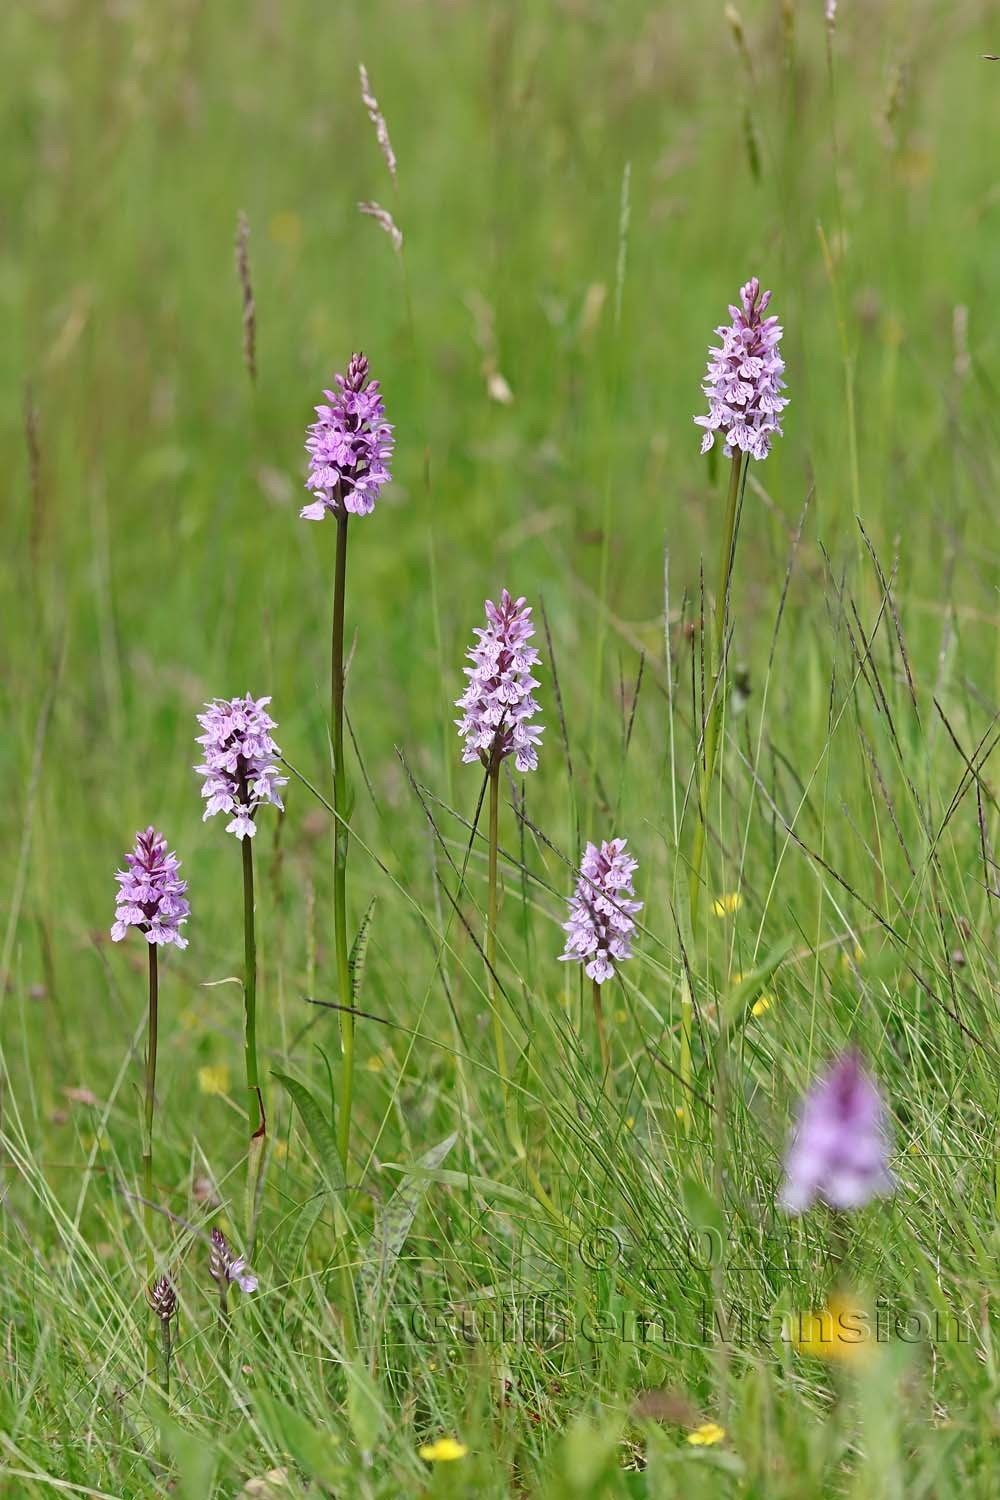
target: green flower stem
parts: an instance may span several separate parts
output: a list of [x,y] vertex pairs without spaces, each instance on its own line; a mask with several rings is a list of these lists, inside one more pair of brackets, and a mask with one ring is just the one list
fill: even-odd
[[172,1343],[169,1320],[163,1318],[160,1322],[161,1334],[161,1345],[163,1365],[163,1386],[164,1394],[169,1398],[170,1388],[170,1368]]
[[259,1079],[256,1039],[256,1004],[257,970],[255,927],[255,903],[252,838],[246,837],[241,840],[244,901],[244,956],[245,1062],[248,1102],[248,1115],[252,1139],[263,1138],[266,1130],[266,1119]]
[[554,1221],[565,1228],[568,1222],[556,1207],[528,1157],[516,1116],[514,1099],[510,1096],[500,990],[496,974],[496,938],[498,907],[498,842],[499,788],[501,760],[498,756],[491,760],[489,772],[489,846],[486,948],[489,993],[493,1018],[497,1066],[503,1088],[506,1133],[516,1156],[522,1163],[537,1200]]
[[713,781],[724,700],[722,681],[724,665],[723,655],[729,586],[735,543],[741,481],[745,460],[738,451],[732,458],[724,529],[720,553],[718,582],[714,606],[714,628],[712,669],[708,701],[710,706],[704,732],[704,753],[699,780],[698,818],[694,831],[690,877],[690,905],[692,930],[696,931],[711,786]]
[[224,1376],[228,1379],[231,1372],[230,1336],[231,1324],[228,1307],[228,1287],[224,1272],[219,1282],[218,1330],[220,1341],[220,1353]]
[[[152,1287],[155,1273],[153,1226],[153,1170],[152,1163],[158,1024],[158,955],[156,945],[150,942],[147,946],[148,958],[148,1016],[145,1089],[143,1160],[145,1254],[147,1285]],[[155,1376],[156,1362],[155,1340],[151,1326],[147,1321],[147,1362],[149,1373]]]
[[[729,588],[736,541],[736,529],[742,480],[745,476],[746,459],[740,451],[732,457],[727,503],[720,554],[718,582],[714,605],[713,652],[707,718],[704,730],[704,752],[699,772],[698,814],[693,836],[690,873],[690,916],[692,935],[696,934],[711,790],[713,784],[724,703],[724,662],[723,657]],[[681,1003],[681,1078],[685,1086],[683,1103],[685,1127],[689,1129],[691,1124],[692,1040],[693,1005],[689,987],[685,980]]]
[[609,1077],[610,1063],[609,1049],[604,1020],[601,991],[601,986],[595,979],[592,986],[593,992],[593,1006],[602,1067],[602,1073],[606,1083]]
[[353,1091],[354,1051],[354,1017],[352,1012],[347,931],[346,873],[349,842],[349,810],[344,745],[344,622],[348,529],[348,514],[342,505],[338,488],[337,534],[331,656],[331,732],[334,763],[334,808],[336,815],[334,887],[334,906],[337,976],[341,1008],[339,1015],[342,1057],[342,1081],[338,1125],[338,1150],[346,1171],[349,1155]]
[[489,838],[488,903],[486,945],[489,990],[494,1029],[497,1065],[506,1097],[508,1077],[498,981],[496,975],[496,939],[498,896],[498,826],[500,759],[495,757],[489,773]]

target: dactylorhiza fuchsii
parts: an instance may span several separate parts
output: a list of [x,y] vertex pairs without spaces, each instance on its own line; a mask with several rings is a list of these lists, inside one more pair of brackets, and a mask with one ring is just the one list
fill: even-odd
[[780,415],[789,402],[782,394],[784,363],[778,350],[783,331],[776,316],[763,317],[771,298],[771,291],[761,293],[758,278],[752,277],[740,290],[740,305],[729,305],[733,323],[716,328],[722,347],[711,347],[703,390],[709,402],[709,414],[694,417],[695,423],[705,429],[702,441],[703,454],[713,446],[717,432],[723,437],[725,457],[731,457],[735,450],[749,454],[758,461],[767,458],[774,435],[781,435]]
[[[336,520],[336,543],[331,640],[331,696],[330,737],[333,757],[334,865],[334,942],[339,996],[342,1071],[337,1130],[338,1150],[345,1168],[349,1154],[353,1100],[354,1034],[347,921],[347,875],[351,809],[347,778],[344,728],[345,710],[344,628],[349,520],[369,516],[391,476],[390,467],[394,446],[393,427],[385,421],[385,409],[378,381],[371,378],[368,360],[362,352],[353,353],[345,375],[336,374],[333,389],[325,392],[326,402],[315,408],[317,420],[307,428],[305,445],[310,461],[305,485],[313,498],[300,510],[300,518],[321,522],[328,514]],[[366,106],[377,113],[377,103],[366,98]],[[368,95],[367,78],[362,76],[363,94]]]
[[363,353],[354,353],[346,375],[335,375],[336,390],[324,392],[328,402],[316,407],[317,419],[307,430],[306,448],[311,460],[306,485],[315,498],[299,512],[301,518],[320,521],[328,514],[336,515],[342,507],[345,512],[359,516],[371,514],[383,487],[391,480],[390,465],[394,443],[392,426],[384,421],[385,409],[377,380],[370,379],[368,362]]
[[617,964],[632,956],[631,941],[635,926],[634,918],[644,904],[634,898],[633,876],[639,862],[626,851],[627,839],[615,839],[602,842],[600,848],[588,841],[580,867],[580,875],[569,903],[569,920],[563,924],[567,937],[561,961],[583,962],[588,976],[599,985],[614,977]]
[[283,812],[280,789],[288,783],[276,762],[281,753],[270,732],[278,726],[266,710],[271,697],[256,699],[248,693],[242,697],[212,700],[197,718],[203,733],[196,738],[205,758],[195,771],[203,778],[201,791],[206,803],[203,822],[222,812],[231,816],[226,828],[241,844],[244,908],[244,1044],[250,1138],[248,1165],[251,1184],[247,1201],[252,1204],[258,1173],[262,1164],[266,1117],[256,1051],[256,998],[257,980],[254,879],[252,850],[260,808],[271,805]]
[[893,1191],[893,1179],[888,1166],[889,1144],[885,1107],[880,1091],[866,1070],[859,1054],[851,1049],[835,1061],[807,1093],[801,1104],[792,1142],[786,1158],[781,1203],[790,1214],[804,1211],[818,1198],[836,1210],[853,1210]]
[[163,1388],[169,1395],[170,1381],[171,1358],[174,1336],[171,1324],[176,1317],[178,1302],[175,1284],[171,1276],[163,1273],[146,1291],[146,1299],[149,1307],[159,1324],[161,1347]]
[[[730,305],[731,324],[715,329],[722,345],[710,347],[702,390],[708,401],[708,414],[694,416],[693,421],[704,429],[700,451],[707,453],[721,435],[724,456],[730,460],[726,501],[719,530],[719,560],[712,619],[710,673],[702,722],[697,726],[696,761],[698,792],[689,866],[689,914],[692,937],[697,935],[712,785],[715,779],[726,698],[725,666],[730,590],[735,564],[738,522],[750,458],[760,462],[768,457],[773,438],[781,433],[781,415],[789,400],[784,395],[784,363],[779,350],[783,330],[774,315],[765,316],[771,297],[754,275],[740,289],[739,304]],[[693,999],[685,976],[681,996],[680,1075],[685,1089],[684,1116],[686,1128],[691,1127]]]
[[[188,919],[187,882],[179,877],[179,860],[168,848],[166,838],[151,825],[137,835],[134,850],[126,855],[126,869],[116,872],[117,888],[115,920],[110,933],[115,942],[121,941],[133,926],[146,937],[148,961],[148,1007],[142,1147],[143,1189],[142,1196],[147,1290],[152,1291],[155,1271],[153,1149],[155,1114],[159,983],[158,952],[161,947],[187,948],[187,940],[180,931]],[[155,1371],[156,1357],[155,1340],[148,1340],[147,1362],[150,1373]],[[164,1378],[169,1379],[169,1360]]]
[[489,769],[513,754],[516,769],[523,773],[537,769],[537,752],[543,730],[528,723],[540,710],[532,691],[540,684],[531,674],[539,659],[537,649],[529,644],[534,632],[530,608],[523,597],[514,600],[506,588],[501,592],[499,606],[491,600],[485,601],[486,627],[474,630],[479,641],[466,653],[474,665],[464,669],[470,682],[455,705],[463,710],[463,718],[454,720],[465,743],[462,759],[467,763],[480,762]]
[[257,1290],[258,1280],[243,1257],[235,1252],[220,1229],[214,1226],[210,1235],[209,1272],[218,1289],[218,1325],[220,1337],[222,1362],[227,1371],[229,1366],[230,1318],[228,1301],[230,1285],[236,1284],[246,1296]]
[[581,862],[579,878],[569,904],[569,920],[562,925],[568,936],[560,961],[582,963],[591,982],[595,1023],[606,1087],[610,1080],[611,1052],[605,1027],[600,987],[616,974],[616,965],[632,956],[631,940],[635,927],[634,918],[644,904],[636,899],[632,880],[639,863],[627,850],[627,840],[616,838],[598,845],[588,842]]
[[179,862],[174,853],[167,853],[167,839],[151,826],[137,834],[135,847],[125,858],[127,868],[116,873],[119,889],[116,896],[115,921],[110,931],[114,942],[122,941],[130,927],[138,927],[150,945],[173,945],[180,949],[186,948],[187,942],[180,929],[187,921],[190,909],[186,896],[187,882],[178,876]]
[[213,700],[197,718],[204,732],[196,740],[203,747],[204,761],[194,769],[203,778],[202,795],[206,801],[203,822],[221,812],[233,815],[225,830],[241,840],[256,835],[256,815],[259,808],[269,804],[284,810],[279,789],[287,784],[288,778],[281,773],[276,758],[282,753],[270,734],[278,726],[266,711],[270,696],[255,699],[249,693],[243,697]]
[[210,1237],[211,1242],[209,1264],[211,1275],[221,1289],[235,1282],[244,1294],[250,1294],[258,1289],[258,1279],[247,1264],[245,1258],[234,1251],[221,1230],[213,1227]]
[[498,1071],[506,1089],[508,1080],[500,986],[497,979],[498,846],[500,767],[511,757],[517,770],[523,773],[537,769],[542,727],[529,723],[540,710],[533,691],[539,684],[532,671],[539,661],[537,649],[529,643],[534,633],[530,609],[524,597],[513,598],[505,587],[500,594],[499,604],[485,600],[486,625],[475,629],[478,640],[466,654],[473,665],[464,669],[469,680],[465,691],[456,703],[463,715],[454,721],[464,744],[462,762],[485,767],[489,788],[488,896],[486,934],[486,967],[493,1019]]

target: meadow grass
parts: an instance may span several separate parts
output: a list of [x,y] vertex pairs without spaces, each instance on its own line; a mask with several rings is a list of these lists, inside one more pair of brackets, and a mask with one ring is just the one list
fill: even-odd
[[[714,4],[193,4],[32,0],[4,11],[0,400],[5,489],[0,1095],[0,1492],[14,1496],[454,1495],[987,1497],[997,1494],[997,835],[998,644],[997,191],[990,143],[1000,77],[990,6],[970,0],[842,0],[829,53],[821,0],[746,0],[738,27]],[[345,1181],[333,1133],[340,1041],[335,963],[328,650],[335,528],[302,524],[303,431],[323,387],[356,347],[368,354],[397,434],[393,485],[351,535],[347,702],[353,800],[348,932],[362,931],[351,1152]],[[740,521],[724,711],[696,931],[688,925],[689,857],[726,464],[698,456],[704,347],[741,282],[755,272],[775,293],[792,402],[770,460],[751,466]],[[790,1220],[775,1205],[796,1099],[827,1058],[851,1042],[864,1051],[892,1109],[896,1194],[853,1217],[849,1253],[856,1285],[878,1310],[875,1358],[847,1367],[796,1349],[776,1330],[830,1294],[838,1229],[824,1208]],[[218,1226],[242,1249],[247,1122],[242,1074],[242,907],[235,845],[200,817],[195,715],[207,698],[269,692],[290,777],[284,818],[262,821],[256,847],[258,1045],[271,1142],[252,1253],[260,1290],[231,1297],[229,1338],[221,1339],[206,1234]],[[536,605],[546,739],[537,774],[501,780],[496,1005],[483,959],[488,867],[482,773],[461,763],[454,708],[470,631],[502,585]],[[147,1376],[141,1133],[146,986],[143,943],[110,944],[115,867],[148,822],[164,829],[190,883],[190,947],[160,963],[154,1238],[156,1269],[175,1272],[180,1304],[169,1394]],[[603,991],[611,1068],[603,1077],[587,981],[556,958],[583,840],[620,835],[639,859],[637,955]],[[256,384],[247,377],[233,243],[245,210],[256,311]],[[358,94],[357,62],[366,63],[400,162],[394,190]],[[404,235],[403,253],[356,204],[384,203]],[[682,1082],[681,1009],[691,995],[691,1085]],[[468,1450],[453,1462],[418,1455],[443,1435]],[[496,1071],[495,1017],[503,1027],[509,1083]],[[726,1428],[718,1443],[686,1441],[709,1420]]]

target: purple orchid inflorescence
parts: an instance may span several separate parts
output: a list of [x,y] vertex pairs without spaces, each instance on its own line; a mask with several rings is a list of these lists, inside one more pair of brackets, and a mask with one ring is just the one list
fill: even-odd
[[537,769],[537,752],[543,729],[528,723],[540,710],[532,691],[539,683],[530,673],[539,660],[537,649],[528,643],[535,632],[524,597],[514,600],[505,588],[497,605],[491,600],[485,601],[486,627],[475,629],[480,641],[466,653],[474,666],[464,669],[470,683],[455,705],[463,710],[463,718],[454,720],[464,741],[463,763],[478,761],[490,770],[512,754],[518,771],[523,773]]
[[643,902],[634,899],[633,877],[638,861],[626,852],[627,839],[614,839],[602,842],[600,848],[588,842],[580,867],[580,876],[569,904],[570,918],[563,926],[568,935],[561,961],[583,962],[588,976],[600,985],[615,975],[615,964],[632,956],[631,938],[635,928],[634,916],[642,909]]
[[241,840],[256,833],[255,816],[260,805],[271,804],[283,811],[279,788],[287,784],[288,778],[280,773],[276,760],[281,752],[269,733],[278,726],[265,710],[271,697],[254,698],[248,695],[228,700],[216,699],[206,705],[206,712],[198,716],[198,722],[205,732],[196,740],[204,749],[204,763],[194,769],[203,777],[202,795],[206,800],[203,822],[221,811],[234,815],[225,829]]
[[889,1144],[883,1099],[857,1052],[850,1050],[836,1060],[808,1092],[801,1105],[792,1143],[786,1158],[781,1204],[791,1213],[800,1213],[818,1197],[837,1210],[856,1209],[892,1190],[893,1180],[888,1168]]
[[258,1289],[258,1278],[253,1274],[244,1258],[233,1251],[221,1230],[215,1228],[211,1229],[210,1273],[222,1290],[235,1282],[246,1295]]
[[389,466],[393,450],[392,426],[384,421],[385,409],[377,380],[370,379],[368,361],[362,353],[353,354],[346,375],[335,375],[336,391],[324,391],[328,404],[316,406],[318,420],[307,429],[306,448],[311,460],[306,486],[315,498],[299,512],[301,518],[319,521],[328,513],[336,515],[341,511],[361,516],[371,513],[382,489],[391,479]]
[[726,458],[738,449],[761,461],[768,456],[772,437],[781,435],[780,414],[789,402],[782,394],[784,364],[778,348],[783,331],[775,316],[764,317],[772,292],[761,293],[758,279],[754,276],[740,289],[741,306],[729,305],[733,323],[715,329],[722,342],[722,348],[711,347],[703,390],[709,402],[709,414],[693,418],[705,430],[702,440],[702,453],[712,448],[716,432],[722,433]]
[[190,908],[186,898],[187,882],[178,876],[179,862],[175,854],[167,852],[167,839],[151,826],[137,834],[134,851],[126,855],[127,869],[115,872],[119,886],[114,924],[111,929],[112,939],[117,942],[124,938],[129,927],[138,927],[150,945],[173,945],[181,949],[188,947],[180,929],[188,919]]

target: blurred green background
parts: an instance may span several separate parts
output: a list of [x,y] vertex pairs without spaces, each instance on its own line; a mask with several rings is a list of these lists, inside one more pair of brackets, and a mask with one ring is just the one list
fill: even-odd
[[[758,472],[769,499],[743,525],[739,652],[765,650],[792,524],[814,486],[806,561],[792,594],[805,630],[826,628],[809,608],[822,573],[817,538],[839,565],[857,552],[856,510],[880,551],[905,538],[901,568],[918,637],[939,638],[943,592],[992,615],[981,647],[993,658],[995,555],[986,521],[994,479],[997,178],[988,145],[999,68],[979,58],[992,47],[988,5],[893,3],[842,6],[830,84],[821,4],[745,4],[743,58],[720,6],[558,5],[52,4],[12,6],[4,20],[2,441],[6,458],[5,674],[6,847],[17,850],[37,714],[62,639],[67,653],[43,765],[34,844],[44,851],[53,918],[81,933],[106,926],[109,868],[139,822],[161,821],[184,856],[223,861],[225,840],[200,825],[190,766],[192,714],[206,695],[271,690],[288,755],[314,767],[323,753],[332,529],[299,524],[304,428],[323,386],[357,346],[368,352],[397,430],[396,483],[353,541],[348,625],[358,631],[350,707],[384,795],[401,786],[392,743],[437,769],[465,647],[485,595],[503,584],[546,600],[564,672],[590,677],[606,516],[609,605],[652,650],[661,634],[663,547],[670,546],[674,597],[697,593],[699,558],[714,562],[719,504],[692,426],[708,337],[747,274],[760,274],[785,325],[790,405],[784,441]],[[252,391],[244,370],[232,247],[238,210],[247,211],[258,328],[259,385]],[[395,195],[359,97],[357,61],[365,60],[400,158]],[[377,225],[356,212],[362,198],[387,204],[405,235],[403,268]],[[854,385],[859,477],[853,473],[838,308]],[[26,400],[35,412],[39,465],[32,486],[24,433]],[[490,400],[483,364],[510,383],[511,403]],[[954,324],[967,308],[969,360],[957,362]],[[621,185],[630,168],[627,245],[620,251]],[[836,260],[837,295],[823,266],[818,224]],[[568,705],[575,724],[591,713],[589,695]]]

